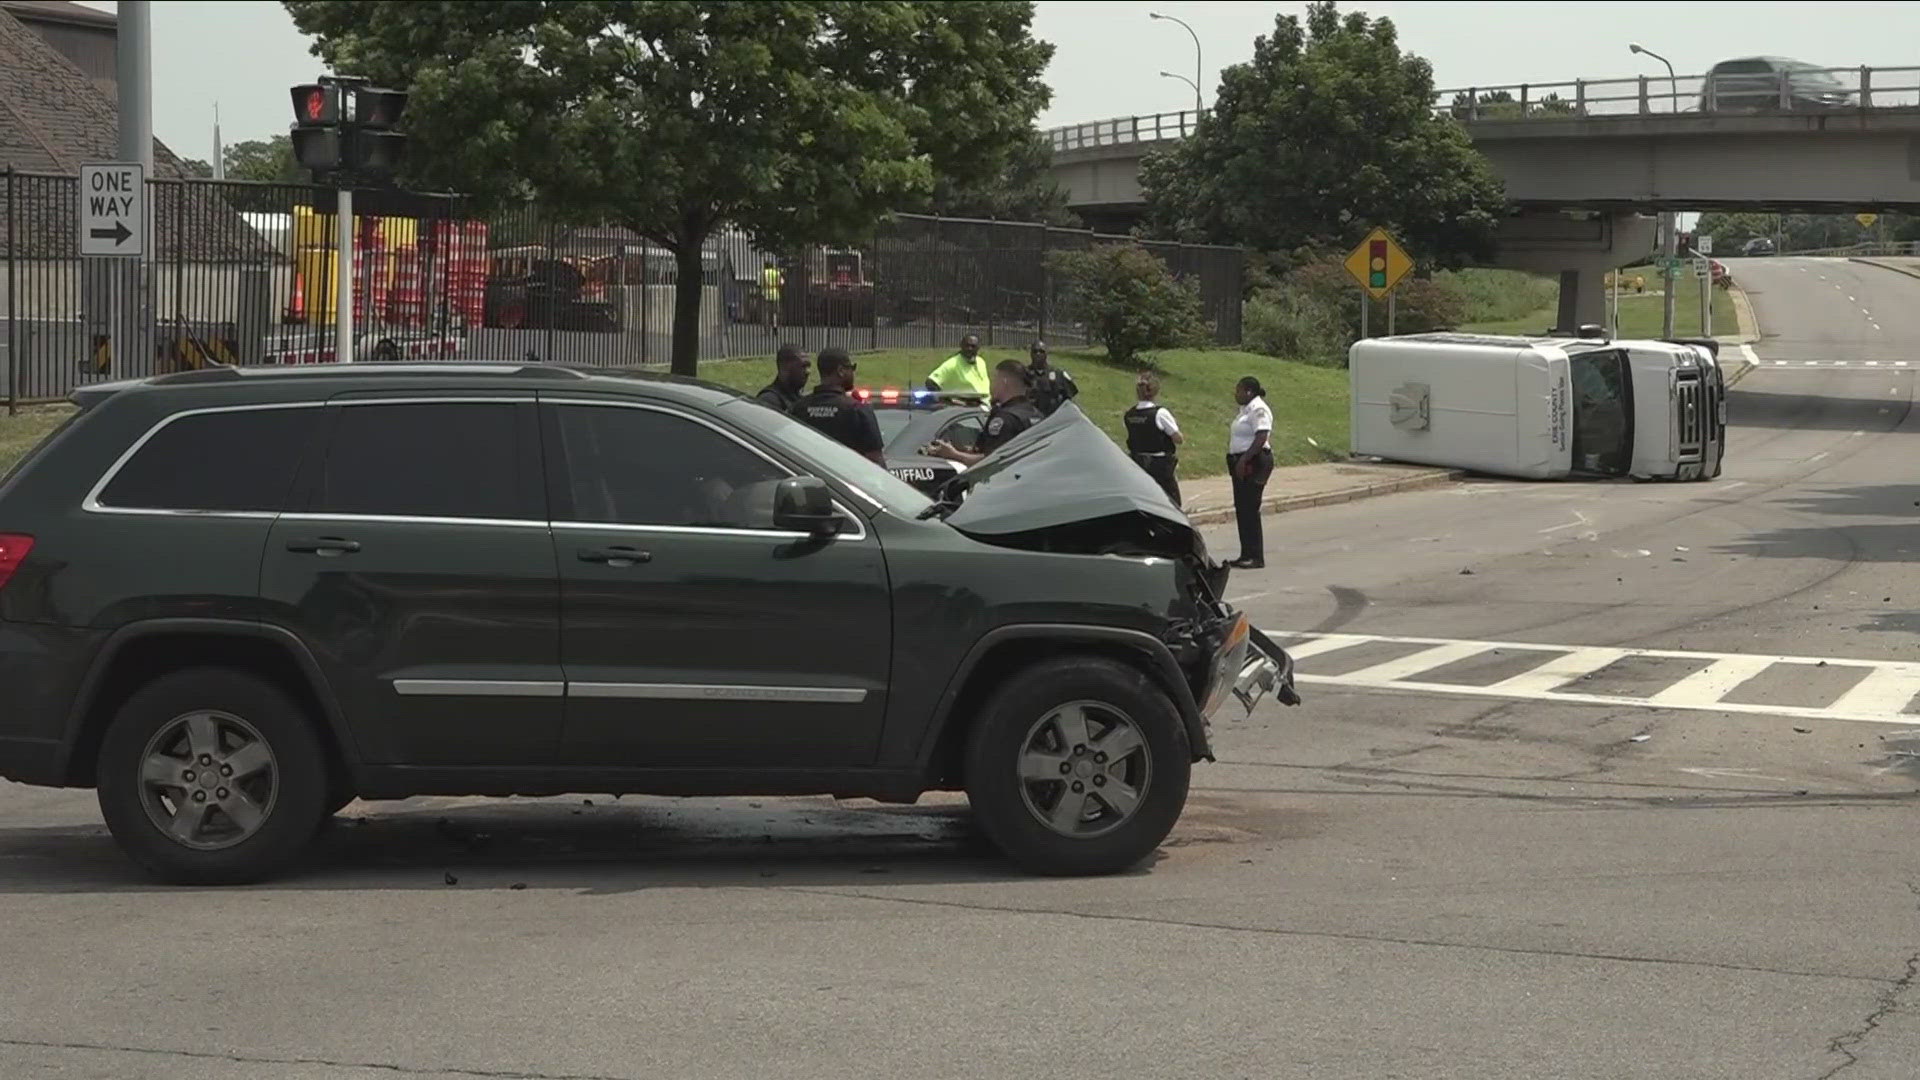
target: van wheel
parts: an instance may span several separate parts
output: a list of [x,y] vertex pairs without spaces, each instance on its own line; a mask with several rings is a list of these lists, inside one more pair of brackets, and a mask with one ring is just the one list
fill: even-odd
[[200,667],[163,676],[136,692],[118,712],[106,732],[98,760],[98,801],[110,831],[129,857],[154,876],[172,883],[209,885],[246,883],[267,878],[294,861],[317,832],[328,803],[329,784],[323,749],[307,716],[281,689],[255,676],[230,669]]
[[1190,780],[1191,756],[1186,730],[1173,703],[1148,676],[1126,665],[1099,657],[1073,657],[1046,662],[1018,673],[992,697],[970,734],[966,759],[967,789],[973,812],[986,836],[1013,862],[1029,872],[1054,875],[1089,875],[1119,872],[1139,864],[1166,838],[1183,810]]

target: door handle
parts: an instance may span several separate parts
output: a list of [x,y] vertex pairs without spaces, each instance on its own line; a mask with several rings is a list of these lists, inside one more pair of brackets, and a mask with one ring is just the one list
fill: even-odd
[[357,541],[335,537],[320,537],[316,538],[297,538],[288,540],[285,546],[287,551],[295,553],[315,554],[327,557],[360,552],[361,544]]
[[614,567],[626,567],[651,561],[652,553],[625,546],[581,549],[577,552],[578,559],[583,562],[604,564]]

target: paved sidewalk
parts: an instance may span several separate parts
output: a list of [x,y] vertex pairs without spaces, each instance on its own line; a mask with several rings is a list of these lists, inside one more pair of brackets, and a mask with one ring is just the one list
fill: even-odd
[[[1347,502],[1359,499],[1446,484],[1462,477],[1463,471],[1408,465],[1355,461],[1276,468],[1264,491],[1263,513],[1274,513]],[[1210,524],[1234,519],[1230,479],[1225,475],[1180,481],[1187,514],[1196,524]]]

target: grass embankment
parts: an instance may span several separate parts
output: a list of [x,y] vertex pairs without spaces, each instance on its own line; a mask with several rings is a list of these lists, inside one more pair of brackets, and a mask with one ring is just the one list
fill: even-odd
[[[1297,465],[1346,457],[1350,443],[1347,372],[1233,350],[1158,350],[1152,357],[1163,383],[1159,403],[1172,410],[1187,440],[1181,449],[1180,476],[1195,477],[1223,474],[1227,429],[1238,410],[1232,391],[1240,377],[1251,374],[1261,381],[1275,414],[1276,426],[1272,441],[1277,465]],[[1076,404],[1118,441],[1123,439],[1121,415],[1135,400],[1134,381],[1139,365],[1119,365],[1109,361],[1103,350],[1056,350],[1052,361],[1071,372],[1080,390]],[[923,385],[927,374],[951,353],[951,349],[898,349],[858,354],[858,380],[863,387],[905,389]],[[757,391],[771,377],[771,359],[718,361],[701,365],[702,377],[749,392]],[[983,348],[990,362],[1023,358],[1016,349]]]
[[[1277,419],[1273,442],[1277,464],[1289,465],[1316,462],[1346,455],[1348,444],[1347,373],[1231,350],[1165,350],[1154,355],[1164,385],[1160,402],[1174,412],[1188,441],[1182,449],[1181,476],[1192,477],[1221,474],[1228,427],[1237,410],[1231,391],[1239,378],[1251,373],[1264,384]],[[1078,404],[1113,437],[1122,438],[1120,415],[1135,399],[1133,384],[1137,367],[1112,364],[1097,350],[1057,350],[1054,361],[1070,371],[1080,388]],[[949,354],[949,350],[903,349],[859,355],[859,379],[866,386],[907,388],[923,384],[926,374]],[[0,414],[0,472],[4,470],[59,424],[71,410],[63,406],[25,408],[14,418]],[[701,365],[702,377],[752,393],[768,382],[772,365],[770,359],[717,361]],[[984,349],[991,361],[1016,357],[1013,350]]]
[[[1659,274],[1651,267],[1634,267],[1623,271],[1618,337],[1632,339],[1656,339],[1662,336],[1664,297],[1659,291]],[[1548,301],[1535,309],[1516,316],[1491,318],[1461,325],[1462,330],[1500,334],[1537,334],[1556,323],[1556,310],[1551,280],[1541,279],[1549,286]],[[1692,276],[1690,271],[1676,283],[1675,336],[1698,336],[1702,333],[1699,306],[1700,289],[1706,283]],[[1729,290],[1715,288],[1712,299],[1712,329],[1717,336],[1738,334],[1737,319]],[[1648,290],[1640,295],[1630,291],[1628,284],[1635,276],[1644,279]]]
[[36,406],[23,408],[15,416],[8,416],[0,410],[0,474],[4,474],[20,458],[63,422],[72,411],[70,406]]

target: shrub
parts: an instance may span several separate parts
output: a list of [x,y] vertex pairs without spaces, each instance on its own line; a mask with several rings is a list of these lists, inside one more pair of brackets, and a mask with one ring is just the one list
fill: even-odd
[[1131,364],[1142,349],[1194,347],[1205,344],[1209,336],[1197,290],[1175,279],[1161,260],[1136,244],[1106,244],[1079,251],[1057,251],[1048,256],[1053,273],[1060,279],[1068,298],[1088,324],[1091,335],[1105,345],[1111,361]]
[[1247,302],[1243,316],[1243,343],[1250,352],[1329,366],[1340,366],[1350,342],[1339,312],[1322,299],[1303,290],[1274,287],[1258,293]]
[[1554,308],[1558,298],[1558,283],[1550,277],[1521,271],[1484,268],[1472,268],[1455,271],[1440,271],[1433,275],[1434,282],[1457,296],[1462,306],[1462,321],[1468,323],[1509,322],[1526,318],[1544,309]]

